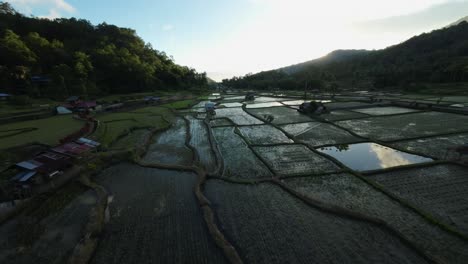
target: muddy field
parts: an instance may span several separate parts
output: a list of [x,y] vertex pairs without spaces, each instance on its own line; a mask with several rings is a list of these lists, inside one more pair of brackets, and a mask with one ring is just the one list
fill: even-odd
[[287,176],[305,174],[312,174],[332,172],[339,170],[339,167],[331,161],[314,152],[302,145],[279,145],[281,146],[263,147],[254,147],[254,149],[276,173],[283,176]]
[[440,259],[445,263],[464,263],[468,255],[468,243],[464,241],[456,236],[449,234],[437,227],[427,222],[423,217],[377,190],[358,178],[350,174],[334,174],[323,176],[298,178],[285,180],[285,183],[292,188],[309,197],[337,206],[343,207],[366,215],[384,220],[392,227],[404,234],[410,241],[424,249],[429,254]]
[[385,141],[398,140],[400,139],[411,138],[441,134],[468,131],[468,116],[447,113],[433,112],[427,112],[423,113],[419,113],[386,117],[375,117],[371,118],[337,122],[335,123],[358,134],[361,136]]
[[293,136],[297,141],[305,143],[312,147],[316,147],[324,145],[339,144],[344,144],[348,143],[357,142],[361,140],[361,139],[354,136],[348,132],[335,126],[325,123],[311,122],[309,123],[302,123],[286,125],[281,126],[287,133]]
[[438,136],[430,138],[424,138],[406,141],[396,142],[391,145],[397,147],[404,149],[408,151],[412,151],[420,153],[436,158],[441,159],[445,159],[450,158],[457,159],[461,158],[459,154],[449,150],[467,143],[468,141],[468,134],[454,134],[456,135]]
[[108,169],[98,176],[96,181],[107,189],[111,193],[112,199],[110,206],[110,220],[105,229],[92,263],[224,263],[224,257],[212,240],[205,225],[198,205],[192,191],[196,181],[196,175],[190,173],[144,168],[128,164],[123,164]]
[[438,165],[434,166],[396,171],[369,176],[373,180],[385,187],[398,196],[419,207],[430,214],[435,218],[454,227],[464,233],[468,235],[468,197],[467,193],[468,187],[468,169],[464,167],[453,165]]
[[210,172],[214,170],[216,166],[216,161],[215,154],[212,149],[209,140],[208,129],[202,120],[196,119],[192,117],[188,116],[186,117],[189,121],[190,130],[191,136],[190,145],[194,147],[197,151],[200,163]]
[[265,165],[255,155],[242,138],[234,132],[235,128],[232,127],[213,128],[216,140],[218,142],[224,163],[225,166],[224,170],[223,177],[232,177],[248,179],[270,177],[271,173]]
[[261,119],[265,120],[269,116],[273,117],[272,124],[284,124],[298,122],[306,122],[311,121],[311,118],[307,116],[300,114],[297,110],[286,107],[272,107],[270,108],[264,108],[248,109],[247,111],[253,115]]
[[84,226],[86,225],[91,207],[95,204],[96,200],[94,193],[77,183],[72,183],[59,192],[47,199],[42,200],[31,208],[26,210],[14,219],[5,223],[0,226],[0,263],[65,263],[69,255],[82,237]]
[[213,180],[208,182],[206,188],[207,197],[211,200],[215,208],[221,226],[229,238],[235,242],[240,254],[247,263],[282,263],[286,261],[292,263],[427,263],[403,244],[395,237],[381,229],[361,222],[351,220],[322,212],[308,206],[272,184],[251,185],[236,185]]

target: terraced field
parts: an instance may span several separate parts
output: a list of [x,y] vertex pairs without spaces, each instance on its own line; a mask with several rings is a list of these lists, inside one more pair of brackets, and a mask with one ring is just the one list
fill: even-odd
[[387,106],[385,107],[378,107],[359,109],[353,111],[357,112],[375,116],[383,115],[387,115],[402,114],[409,113],[418,112],[418,110],[408,108]]
[[254,144],[264,144],[287,143],[292,143],[293,141],[288,138],[283,132],[270,125],[260,125],[262,126],[257,126],[239,127],[240,133],[247,139],[249,143]]
[[269,116],[273,117],[272,124],[284,124],[298,122],[306,122],[311,121],[311,118],[307,116],[300,114],[297,110],[286,107],[272,107],[270,108],[262,108],[248,109],[247,111],[253,115],[261,119],[265,120]]
[[158,134],[154,139],[152,144],[149,147],[147,154],[143,157],[143,161],[148,162],[154,162],[168,164],[182,164],[187,165],[191,163],[192,158],[192,154],[190,150],[185,145],[185,138],[187,130],[185,122],[182,118],[178,118],[175,122],[171,128]]
[[406,141],[397,142],[392,144],[392,146],[398,147],[406,150],[416,152],[436,158],[441,159],[449,158],[453,158],[457,159],[460,155],[449,150],[451,149],[462,146],[468,142],[468,134],[456,134],[452,135],[442,136],[428,138],[424,138]]
[[0,263],[38,263],[42,264],[56,263],[65,263],[69,255],[81,238],[84,227],[87,222],[89,211],[96,201],[95,197],[92,191],[88,191],[83,187],[77,184],[73,184],[66,187],[61,191],[34,207],[23,212],[13,220],[5,223],[0,226]]
[[388,141],[409,138],[415,138],[425,136],[435,135],[447,133],[452,133],[468,131],[468,116],[447,113],[435,112],[425,112],[398,116],[382,117],[378,117],[363,119],[335,122],[340,126],[353,131],[361,136],[386,141]]
[[330,124],[325,123],[313,122],[309,122],[307,123],[302,123],[286,125],[281,126],[287,133],[293,136],[297,141],[305,143],[312,147],[335,144],[342,144],[361,141],[361,139],[352,135],[348,132]]
[[201,163],[208,171],[213,171],[216,166],[216,160],[215,155],[211,147],[209,140],[208,130],[206,126],[203,121],[189,116],[185,117],[189,120],[191,137],[190,144],[192,146],[196,149]]
[[237,125],[248,125],[263,124],[263,122],[262,121],[258,119],[253,117],[242,110],[242,108],[222,108],[216,110],[216,117],[219,118],[227,118]]
[[[397,107],[389,101],[373,104],[369,94],[313,96],[324,101],[331,112],[319,115],[305,115],[295,109],[303,101],[298,97],[276,97],[264,92],[248,103],[242,94],[203,96],[217,103],[216,115],[207,115],[204,109],[205,101],[172,105],[190,107],[172,114],[167,108],[149,107],[126,113],[113,113],[125,119],[105,119],[116,138],[136,123],[145,125],[118,140],[111,140],[105,154],[118,153],[144,143],[154,128],[166,128],[153,136],[144,155],[98,171],[95,176],[81,177],[83,183],[94,188],[95,192],[76,183],[78,190],[64,189],[20,214],[19,218],[0,224],[0,263],[69,263],[76,245],[91,238],[99,241],[95,249],[89,248],[90,263],[418,263],[465,263],[468,258],[468,166],[450,161],[458,157],[448,148],[466,144],[468,139],[468,117],[464,115]],[[103,231],[83,232],[98,214],[97,208],[103,201],[99,191],[108,192],[106,214]],[[172,124],[168,128],[161,117],[171,117]],[[395,101],[401,96],[388,94],[383,96]],[[9,135],[10,131],[0,131],[0,136]],[[409,95],[408,100],[415,100],[417,95]],[[432,97],[420,97],[426,101]]]
[[128,164],[123,164],[109,168],[97,177],[97,182],[107,188],[111,193],[113,198],[110,204],[111,220],[107,225],[95,255],[90,263],[215,263],[221,263],[225,262],[223,254],[216,246],[211,238],[205,225],[198,205],[192,191],[196,181],[196,175],[190,173],[144,168]]
[[276,173],[283,176],[303,174],[311,174],[333,172],[339,170],[339,167],[331,161],[313,152],[303,145],[279,145],[281,146],[261,147],[254,147],[254,149]]
[[438,259],[443,263],[464,263],[468,255],[468,242],[464,241],[458,237],[450,234],[427,222],[423,217],[377,190],[351,174],[335,174],[331,175],[312,177],[307,177],[285,180],[286,184],[297,191],[307,196],[336,206],[340,206],[363,214],[385,220],[389,225],[402,233],[412,242],[421,248],[425,249],[426,253]]
[[438,165],[434,166],[396,171],[369,176],[373,180],[382,185],[396,195],[406,200],[427,212],[440,221],[452,226],[464,233],[468,235],[468,197],[467,193],[468,187],[468,169],[464,167],[453,165]]
[[397,238],[382,229],[361,222],[339,217],[315,209],[294,198],[279,188],[271,184],[249,185],[236,185],[213,180],[206,184],[206,195],[212,202],[216,210],[220,224],[230,239],[234,241],[242,258],[248,263],[282,263],[286,261],[292,263],[427,263],[424,259],[417,255]]
[[222,156],[224,160],[225,169],[224,170],[224,177],[232,177],[248,179],[257,178],[270,177],[271,173],[268,169],[254,154],[249,148],[245,141],[233,131],[236,129],[232,127],[213,128],[216,141],[218,142]]

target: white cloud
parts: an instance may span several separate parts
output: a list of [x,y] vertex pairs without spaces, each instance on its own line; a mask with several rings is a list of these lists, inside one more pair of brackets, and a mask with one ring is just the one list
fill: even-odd
[[174,28],[175,27],[171,24],[166,24],[162,26],[162,30],[165,31],[172,31]]
[[37,8],[43,8],[47,9],[49,13],[46,15],[39,15],[40,18],[55,19],[53,18],[63,17],[62,12],[70,14],[76,12],[76,8],[64,0],[11,0],[7,2],[9,2],[16,8],[21,12],[28,14],[31,14]]
[[39,16],[39,18],[49,19],[52,20],[60,17],[61,16],[59,12],[55,9],[54,8],[49,10],[49,14],[45,16]]

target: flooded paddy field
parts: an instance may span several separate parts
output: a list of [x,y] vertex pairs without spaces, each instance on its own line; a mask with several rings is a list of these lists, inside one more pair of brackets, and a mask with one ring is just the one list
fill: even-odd
[[324,173],[338,171],[339,167],[331,161],[314,152],[302,145],[278,145],[280,146],[254,147],[254,149],[277,174],[285,176],[291,175],[304,174]]
[[384,169],[398,166],[422,163],[434,161],[432,159],[400,151],[374,143],[358,143],[349,145],[345,144],[334,146],[319,148],[319,151],[332,157],[338,160],[348,167],[356,171],[366,171]]
[[225,263],[224,256],[210,237],[197,203],[193,191],[197,177],[191,173],[144,168],[128,164],[122,164],[105,170],[95,180],[107,189],[113,198],[109,206],[110,217],[91,263],[215,263]]
[[265,103],[256,103],[248,104],[247,103],[246,108],[263,108],[279,106],[283,106],[284,105],[278,102],[267,102]]
[[409,138],[413,138],[448,133],[452,133],[468,131],[468,116],[448,113],[434,112],[426,112],[422,113],[418,113],[395,116],[383,117],[374,117],[370,118],[336,122],[336,124],[352,131],[361,136],[380,140],[387,141]]
[[353,111],[343,110],[334,110],[327,113],[320,115],[320,118],[322,118],[329,121],[337,121],[351,119],[362,118],[369,117],[369,115]]
[[263,120],[267,119],[270,115],[273,119],[271,123],[276,124],[284,124],[298,122],[305,122],[312,121],[311,118],[298,112],[297,110],[286,107],[281,107],[262,108],[252,109],[247,109],[248,112],[257,117]]
[[237,108],[225,108],[217,109],[216,112],[216,118],[227,118],[237,125],[247,125],[262,124],[264,123],[260,120],[252,116],[247,113],[241,108]]
[[216,180],[211,180],[206,184],[205,193],[212,202],[221,226],[228,238],[234,241],[240,255],[247,263],[282,263],[286,261],[292,263],[426,263],[426,261],[416,254],[396,237],[382,229],[362,222],[352,220],[323,212],[307,205],[284,191],[279,187],[267,183],[258,185],[243,185],[227,183]]
[[[393,106],[388,102],[373,104],[344,96],[326,104],[332,111],[319,115],[305,115],[292,108],[303,102],[300,97],[270,97],[265,93],[243,107],[245,95],[223,95],[215,115],[206,115],[203,101],[191,108],[179,111],[170,128],[154,133],[142,158],[121,163],[101,171],[91,180],[109,192],[108,217],[90,263],[226,263],[230,258],[226,248],[236,251],[243,263],[465,263],[468,256],[468,167],[449,161],[457,158],[454,148],[468,143],[468,116],[439,112],[423,112],[414,109]],[[60,208],[34,222],[25,218],[0,224],[0,263],[64,263],[82,236],[82,229],[97,198],[87,188],[63,204]],[[152,130],[142,129],[134,131],[109,146],[112,151],[124,150],[132,144],[140,144]],[[26,229],[32,234],[37,231],[36,241],[26,242],[14,238],[20,226],[30,226],[39,223],[38,228]],[[166,169],[148,168],[162,163]]]
[[77,244],[81,239],[89,216],[89,212],[96,202],[96,198],[93,192],[78,183],[71,183],[54,195],[27,209],[14,219],[5,223],[0,226],[0,263],[41,263],[45,264],[54,263],[66,263],[67,259]]
[[247,126],[239,127],[240,133],[247,139],[249,143],[254,144],[265,144],[288,143],[293,143],[293,141],[286,136],[282,131],[270,125],[261,125],[257,126]]
[[226,126],[235,126],[235,125],[230,119],[224,118],[215,118],[210,120],[210,125],[211,127]]
[[281,128],[294,137],[297,141],[305,143],[312,147],[324,145],[335,144],[343,144],[347,143],[356,142],[360,140],[360,139],[352,135],[348,132],[330,124],[317,122],[309,122],[307,123],[301,123],[285,125],[282,125]]
[[153,139],[153,141],[149,147],[147,154],[143,157],[143,161],[148,162],[157,162],[159,163],[170,164],[189,165],[192,159],[192,154],[190,150],[185,146],[186,134],[186,123],[182,118],[178,118],[171,128],[156,135]]
[[223,107],[242,107],[243,104],[238,102],[232,102],[230,103],[222,103],[218,106]]
[[372,104],[367,102],[363,102],[355,101],[357,102],[351,101],[349,102],[332,102],[323,104],[327,107],[327,108],[331,110],[346,109],[350,108],[367,107],[372,106]]
[[404,141],[393,143],[390,145],[397,147],[429,156],[440,159],[454,159],[463,158],[457,153],[451,150],[451,149],[468,144],[468,134],[453,134],[455,135],[440,136]]
[[370,115],[374,115],[376,116],[383,115],[387,115],[402,114],[407,113],[418,112],[418,110],[408,108],[398,107],[386,106],[388,107],[376,107],[360,109],[353,110],[353,111]]
[[464,241],[455,235],[446,232],[428,222],[423,217],[377,190],[370,185],[356,177],[350,174],[335,174],[331,175],[286,179],[285,183],[292,188],[304,195],[335,206],[339,206],[369,216],[384,220],[388,225],[402,233],[413,243],[424,249],[426,253],[438,258],[444,263],[464,263],[468,255],[468,242]]
[[219,146],[225,166],[224,170],[223,177],[231,177],[247,179],[253,179],[257,178],[272,177],[271,173],[258,157],[257,158],[244,140],[240,136],[235,133],[235,127],[222,127],[220,128],[213,128],[214,135]]
[[401,198],[408,201],[427,212],[437,220],[449,225],[468,235],[468,197],[467,193],[468,187],[468,168],[460,166],[459,165],[438,165],[420,168],[407,169],[372,175],[368,177]]
[[201,164],[210,172],[214,170],[216,166],[216,160],[215,155],[211,147],[209,140],[208,128],[206,126],[203,121],[189,116],[186,117],[189,121],[191,138],[189,143],[196,149]]

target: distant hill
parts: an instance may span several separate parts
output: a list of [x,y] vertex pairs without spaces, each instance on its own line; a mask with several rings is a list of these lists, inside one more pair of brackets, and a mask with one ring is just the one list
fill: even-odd
[[400,44],[380,50],[369,51],[363,50],[338,50],[318,59],[278,69],[245,76],[241,78],[235,78],[223,81],[224,85],[236,88],[269,89],[275,88],[284,89],[292,89],[303,88],[305,84],[312,88],[349,87],[359,88],[410,87],[424,83],[441,83],[468,82],[468,22],[461,21],[456,25],[416,36]]
[[218,83],[216,81],[208,77],[206,77],[207,81],[208,86],[209,85],[212,85]]
[[336,50],[323,57],[309,61],[293,65],[279,69],[289,74],[292,74],[298,72],[307,67],[313,65],[322,65],[335,62],[342,62],[360,55],[368,54],[371,51],[365,50]]
[[458,25],[463,22],[468,22],[468,16],[466,16],[449,25],[447,27],[455,26]]

